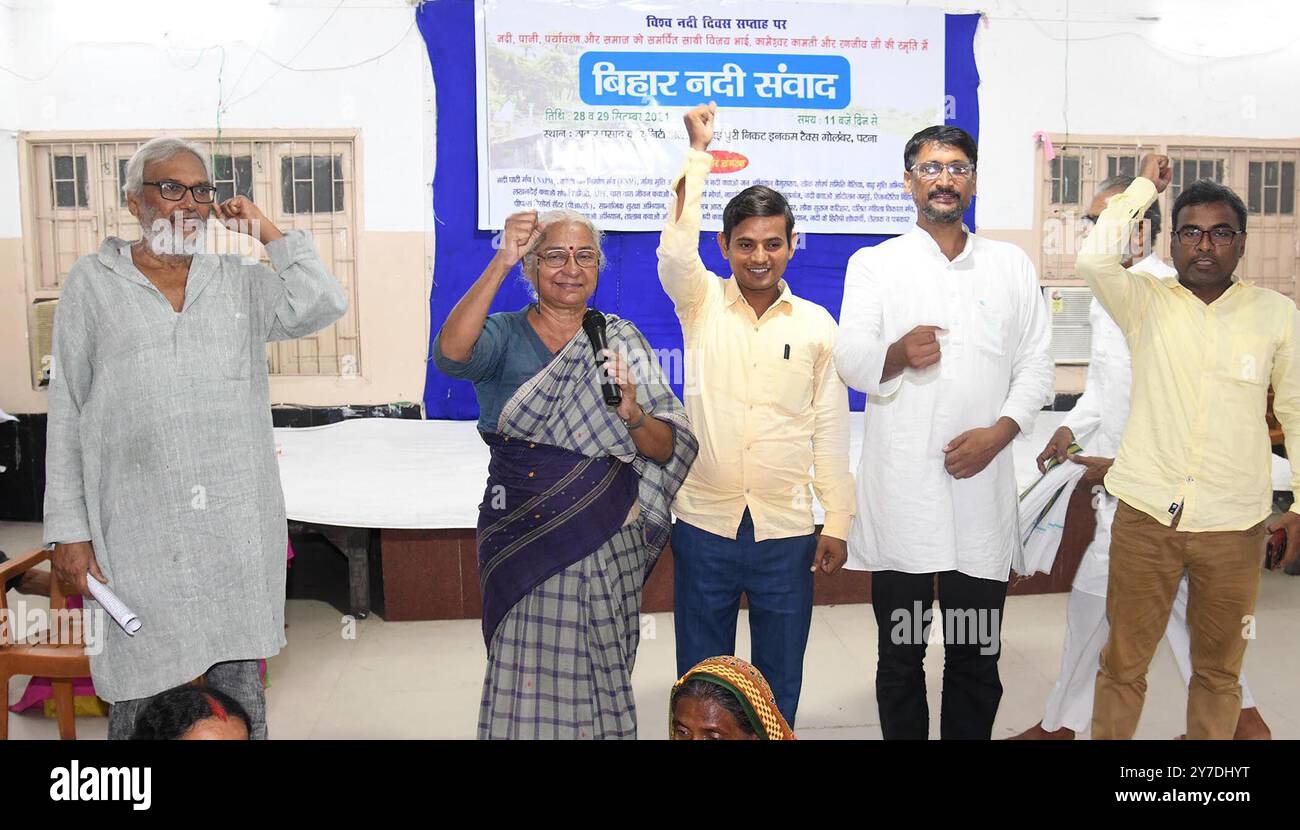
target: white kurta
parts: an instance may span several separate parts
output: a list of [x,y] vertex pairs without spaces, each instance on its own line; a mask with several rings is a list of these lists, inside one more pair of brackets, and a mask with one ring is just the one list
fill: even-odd
[[[968,234],[964,250],[950,262],[927,232],[916,226],[909,233],[854,253],[848,265],[835,358],[838,371],[848,384],[869,394],[856,487],[857,514],[850,530],[848,568],[926,573],[956,570],[973,577],[1006,581],[1012,556],[1019,545],[1016,482],[1010,444],[977,476],[957,481],[945,471],[943,446],[965,430],[993,425],[1002,415],[1014,419],[1024,433],[1031,432],[1034,415],[1050,400],[1053,384],[1049,316],[1033,265],[1017,246]],[[880,378],[888,346],[919,325],[940,325],[941,361],[921,371],[909,369],[882,385]]]

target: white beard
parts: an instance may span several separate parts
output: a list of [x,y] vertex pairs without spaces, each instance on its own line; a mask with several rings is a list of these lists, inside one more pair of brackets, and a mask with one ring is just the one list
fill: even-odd
[[139,218],[143,240],[152,254],[164,260],[189,260],[193,255],[205,252],[207,223],[195,216],[186,217],[178,213],[170,220],[158,217],[149,207],[142,205]]

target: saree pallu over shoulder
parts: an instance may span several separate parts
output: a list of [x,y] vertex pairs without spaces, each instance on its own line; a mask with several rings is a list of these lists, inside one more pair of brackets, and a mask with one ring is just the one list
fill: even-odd
[[485,642],[490,646],[492,636],[505,614],[535,586],[595,551],[619,530],[637,498],[637,477],[631,465],[609,456],[590,457],[559,447],[487,433],[482,435],[491,452],[487,486],[480,509],[477,537],[481,592],[483,597],[482,625]]
[[684,480],[699,448],[682,405],[672,392],[648,343],[631,323],[607,315],[609,347],[621,353],[637,381],[637,400],[647,415],[667,423],[673,430],[673,456],[663,465],[639,455],[628,429],[600,397],[600,370],[586,335],[580,330],[541,371],[524,383],[504,406],[494,434],[483,434],[492,452],[487,491],[480,509],[478,552],[484,604],[484,636],[489,645],[496,625],[515,603],[540,582],[586,556],[619,531],[634,502],[639,505],[643,542],[652,552],[647,571],[669,540],[671,502]]

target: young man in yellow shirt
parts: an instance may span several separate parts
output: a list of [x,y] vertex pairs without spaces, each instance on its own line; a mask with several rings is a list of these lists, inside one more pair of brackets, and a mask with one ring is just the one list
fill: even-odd
[[[813,572],[833,573],[845,563],[847,531],[853,514],[853,480],[848,468],[849,430],[847,390],[834,367],[835,320],[824,308],[794,295],[783,277],[796,243],[793,214],[782,194],[760,185],[741,191],[725,208],[718,244],[733,273],[726,279],[709,272],[699,256],[702,193],[714,159],[706,151],[714,132],[716,105],[699,105],[684,116],[691,147],[657,251],[660,281],[675,307],[684,335],[686,375],[683,399],[700,444],[700,453],[674,503],[675,622],[678,674],[683,675],[704,658],[733,654],[741,593],[748,597],[753,662],[772,687],[780,711],[794,725],[813,602]],[[823,532],[815,536],[810,485],[825,509]]]

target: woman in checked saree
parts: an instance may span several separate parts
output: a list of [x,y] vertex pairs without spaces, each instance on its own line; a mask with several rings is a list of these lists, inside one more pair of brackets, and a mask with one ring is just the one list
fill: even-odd
[[[480,410],[478,427],[492,454],[476,533],[488,661],[478,728],[479,738],[635,738],[636,722],[631,675],[638,645],[641,592],[646,576],[669,538],[671,502],[699,448],[680,401],[674,396],[646,340],[629,321],[608,317],[608,349],[599,362],[581,324],[604,261],[598,231],[586,217],[571,211],[514,214],[508,219],[497,254],[449,315],[434,343],[434,362],[445,374],[473,381]],[[520,311],[488,314],[489,307],[507,276],[519,262],[536,300]],[[600,384],[608,372],[622,391],[622,403],[612,408],[602,398]]]

